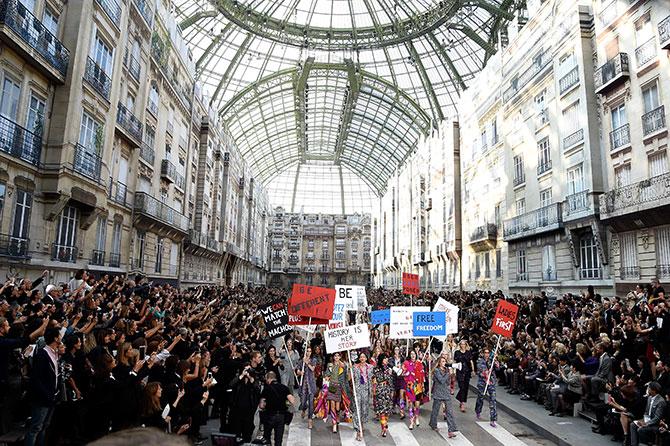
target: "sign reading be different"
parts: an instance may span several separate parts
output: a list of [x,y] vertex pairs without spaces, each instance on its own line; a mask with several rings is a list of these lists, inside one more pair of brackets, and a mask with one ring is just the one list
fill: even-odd
[[290,315],[298,315],[329,320],[332,319],[335,300],[335,290],[327,288],[298,284],[294,284],[292,290],[288,303],[288,311]]

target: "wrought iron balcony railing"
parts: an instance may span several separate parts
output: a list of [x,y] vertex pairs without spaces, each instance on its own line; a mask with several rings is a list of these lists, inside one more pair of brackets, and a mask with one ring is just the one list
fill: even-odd
[[141,66],[139,61],[131,54],[129,50],[126,50],[123,61],[124,65],[128,70],[129,74],[137,81],[139,82],[141,73]]
[[559,80],[559,84],[560,94],[562,95],[568,91],[574,86],[579,83],[579,75],[578,66],[576,66],[573,68]]
[[630,128],[629,124],[625,124],[615,129],[610,132],[610,142],[611,150],[613,151],[621,147],[626,146],[630,144]]
[[568,149],[578,144],[583,141],[584,137],[584,129],[578,129],[578,130],[567,136],[563,138],[563,150]]
[[566,196],[564,205],[563,206],[563,210],[566,217],[586,211],[591,208],[591,200],[589,200],[589,190],[586,190],[579,192]]
[[596,93],[604,93],[608,87],[613,86],[619,81],[629,76],[629,59],[627,53],[619,53],[596,70],[594,77],[594,84]]
[[93,250],[92,253],[91,257],[90,262],[91,265],[104,266],[105,262],[105,251],[99,250]]
[[50,66],[58,71],[63,78],[67,75],[67,71],[70,57],[68,49],[63,46],[62,42],[45,27],[43,23],[39,20],[18,0],[0,0],[0,23],[6,25],[16,33],[27,44],[41,56]]
[[653,37],[641,45],[637,47],[635,51],[637,63],[638,68],[645,65],[655,58],[656,58],[657,54],[656,41],[655,37]]
[[79,144],[77,144],[75,148],[73,167],[75,171],[97,182],[100,181],[102,161],[101,157],[91,149],[85,147]]
[[642,119],[643,129],[644,136],[647,136],[660,130],[666,127],[664,108],[664,106],[661,106],[649,112],[642,115]]
[[503,94],[503,102],[506,102],[513,98],[518,93],[539,73],[546,67],[552,63],[552,60],[550,52],[546,51],[534,58],[532,64],[524,70],[521,70],[519,75],[511,81],[511,85]]
[[155,159],[155,153],[154,149],[145,142],[141,142],[143,143],[140,146],[140,150],[139,152],[140,158],[147,162],[147,163],[153,167],[153,166]]
[[77,261],[78,253],[78,249],[76,246],[72,246],[60,244],[54,242],[51,246],[51,261],[57,261],[67,263],[74,263]]
[[670,49],[670,15],[664,19],[658,24],[658,28],[660,47],[663,49]]
[[620,269],[620,280],[640,280],[640,270],[639,266],[621,266]]
[[120,253],[110,253],[109,257],[109,261],[108,265],[111,267],[116,267],[116,268],[120,267],[120,257],[121,257]]
[[141,122],[137,117],[133,115],[131,111],[126,108],[123,104],[119,102],[117,110],[117,123],[133,137],[137,142],[141,144],[142,140],[142,136],[143,126]]
[[162,177],[171,182],[177,187],[183,190],[185,185],[185,180],[183,175],[178,172],[176,166],[166,159],[163,159],[161,165],[161,177]]
[[153,27],[153,12],[146,0],[134,0],[133,2],[148,25],[150,29]]
[[17,237],[7,234],[0,234],[0,256],[21,259],[29,258],[29,238]]
[[487,223],[483,225],[478,226],[474,229],[470,235],[470,243],[474,243],[479,242],[486,240],[493,240],[497,239],[498,235],[498,228],[496,224],[492,223]]
[[595,266],[593,267],[581,267],[579,270],[579,275],[580,279],[602,279],[602,268]]
[[101,67],[92,59],[88,56],[83,78],[90,86],[107,100],[110,98],[111,87],[112,83],[110,78],[102,67]]
[[124,183],[114,180],[114,178],[110,178],[109,198],[113,201],[124,206],[128,205],[127,204],[127,187]]
[[121,12],[121,8],[117,2],[113,0],[96,0],[96,1],[109,17],[116,26],[120,27]]
[[[42,145],[42,138],[41,134],[27,130],[5,116],[0,115],[0,151],[8,154],[15,158],[20,159],[36,166],[39,165]],[[41,122],[39,126],[41,129]]]
[[656,267],[656,274],[659,279],[669,279],[670,277],[670,264],[658,264]]
[[515,187],[525,183],[525,174],[521,173],[523,174],[517,175],[515,176],[513,180],[513,186],[515,186]]
[[134,208],[136,212],[149,216],[165,225],[178,230],[187,234],[189,227],[189,221],[188,217],[153,197],[143,192],[135,192]]
[[563,222],[562,215],[562,203],[554,203],[535,210],[507,220],[504,223],[504,240],[509,240],[522,238],[557,229],[561,227]]
[[608,218],[614,213],[621,213],[636,212],[642,209],[647,209],[660,206],[662,201],[666,202],[670,196],[670,173],[666,173],[658,176],[629,185],[612,190],[600,196],[600,213],[602,218]]
[[552,169],[552,164],[551,160],[546,160],[546,161],[542,163],[537,166],[537,174],[538,176],[543,174],[547,172]]

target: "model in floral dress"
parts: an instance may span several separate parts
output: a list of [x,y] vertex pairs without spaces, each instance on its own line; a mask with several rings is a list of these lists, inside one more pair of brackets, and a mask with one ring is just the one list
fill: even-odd
[[402,365],[404,361],[404,357],[401,356],[400,349],[397,345],[393,350],[394,354],[389,359],[389,366],[393,372],[394,378],[394,404],[398,404],[399,408],[400,418],[405,419],[405,381],[402,370]]
[[315,408],[315,412],[326,421],[330,416],[332,424],[332,432],[336,433],[339,420],[339,413],[343,409],[345,421],[350,421],[350,401],[346,391],[348,382],[347,378],[348,370],[346,364],[342,362],[340,352],[333,354],[331,363],[329,363],[323,376],[323,385]]
[[354,423],[354,428],[357,432],[356,439],[361,442],[362,438],[363,427],[369,418],[369,410],[371,395],[371,380],[374,367],[368,363],[368,357],[365,352],[361,352],[358,357],[358,361],[353,367],[353,386],[355,386],[358,411],[353,406],[352,411],[352,415]]
[[393,372],[389,366],[389,358],[383,353],[378,356],[376,365],[372,373],[372,377],[374,400],[373,404],[375,412],[379,418],[382,430],[381,433],[383,437],[386,437],[388,430],[388,421],[390,413],[393,411],[394,379]]
[[402,367],[405,380],[406,388],[405,394],[410,418],[410,431],[416,425],[418,425],[419,414],[419,410],[424,389],[425,374],[423,364],[417,360],[417,356],[415,351],[410,351],[409,359],[404,362]]

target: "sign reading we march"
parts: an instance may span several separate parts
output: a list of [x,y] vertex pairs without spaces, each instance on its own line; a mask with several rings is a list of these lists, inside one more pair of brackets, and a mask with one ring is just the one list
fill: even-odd
[[366,348],[370,348],[370,335],[367,323],[363,323],[344,327],[326,330],[324,336],[326,348],[326,352],[330,354],[347,350]]
[[288,314],[284,302],[280,301],[275,301],[260,308],[260,313],[262,314],[269,339],[274,339],[283,335],[291,331],[293,329],[288,324]]

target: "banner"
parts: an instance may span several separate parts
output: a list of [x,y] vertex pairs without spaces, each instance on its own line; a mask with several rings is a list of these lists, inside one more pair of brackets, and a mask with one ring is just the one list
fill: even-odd
[[345,304],[346,311],[360,311],[360,308],[365,308],[367,305],[367,300],[364,286],[346,285],[335,285],[336,300]]
[[402,276],[402,288],[403,294],[418,296],[420,292],[419,279],[419,274],[404,273],[403,271]]
[[[444,298],[440,297],[436,303],[433,309],[434,312],[444,312],[446,319],[445,326],[446,324],[446,334],[453,334],[458,333],[458,320],[459,308],[455,305],[448,302]],[[446,335],[443,337],[446,338]]]
[[364,324],[358,324],[340,328],[326,330],[324,336],[326,348],[326,352],[330,354],[347,350],[366,348],[370,348],[370,335],[368,326],[365,322]]
[[[310,325],[310,317],[305,317],[298,315],[294,315],[288,314],[288,324],[291,326],[305,326]],[[327,325],[330,321],[326,319],[315,318],[311,318],[311,325]]]
[[294,284],[291,295],[288,302],[288,313],[291,315],[298,315],[329,320],[332,319],[335,300],[335,290],[333,289],[312,286],[300,284]]
[[281,301],[275,301],[260,308],[260,313],[262,314],[269,339],[274,339],[282,336],[293,329],[287,324],[289,319],[285,304]]
[[378,310],[370,312],[371,320],[371,324],[386,324],[390,323],[390,309],[385,309],[383,310]]
[[494,333],[499,334],[505,337],[511,337],[515,324],[518,312],[518,306],[503,299],[500,299],[498,304],[491,328]]
[[431,307],[425,306],[395,306],[390,308],[390,324],[389,337],[392,339],[406,339],[413,338],[413,312],[429,312]]
[[443,312],[413,312],[413,337],[446,336],[446,314]]
[[341,303],[341,299],[337,298],[334,307],[332,319],[328,323],[328,329],[331,329],[343,327],[347,325],[346,316],[347,316],[346,303]]

